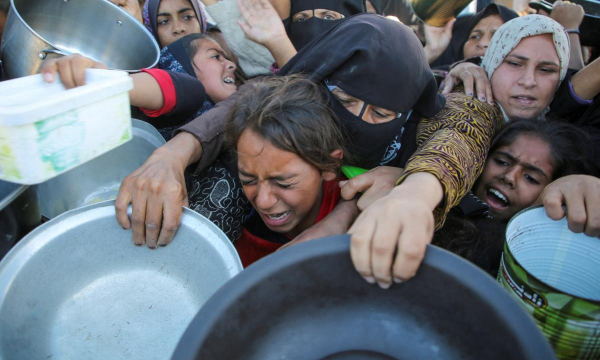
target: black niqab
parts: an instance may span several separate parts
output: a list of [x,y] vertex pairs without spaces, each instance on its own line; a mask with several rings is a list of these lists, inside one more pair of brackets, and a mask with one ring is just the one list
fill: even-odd
[[[305,46],[315,38],[337,25],[341,20],[326,20],[314,16],[304,21],[292,22],[291,17],[285,21],[288,35],[293,45],[298,51]],[[335,11],[347,17],[365,12],[364,0],[318,0],[292,0],[290,13],[292,16],[297,13],[305,10],[324,9]]]
[[367,123],[347,110],[332,97],[332,109],[341,120],[358,150],[354,154],[358,160],[358,166],[369,168],[388,163],[396,157],[405,142],[401,140],[403,135],[414,136],[405,132],[405,124],[416,118],[433,116],[442,109],[445,103],[445,98],[437,92],[437,84],[427,62],[421,43],[411,29],[402,24],[374,14],[360,14],[345,20],[306,46],[281,69],[279,74],[304,73],[314,81],[324,81],[371,105],[393,111],[402,115],[392,121],[381,124],[373,124]]

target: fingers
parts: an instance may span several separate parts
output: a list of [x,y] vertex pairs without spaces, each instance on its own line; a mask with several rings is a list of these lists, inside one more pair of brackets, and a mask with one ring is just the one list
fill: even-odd
[[447,75],[444,81],[444,85],[442,93],[443,94],[445,95],[451,93],[451,92],[454,88],[456,85],[456,83],[454,77],[451,75]]
[[131,203],[132,199],[128,184],[128,179],[126,178],[122,183],[117,197],[115,201],[116,219],[120,226],[124,229],[130,229],[131,223],[127,214],[128,205]]
[[42,63],[41,72],[42,75],[45,82],[50,83],[54,82],[56,72],[58,71],[58,66],[57,59],[48,59]]
[[390,287],[392,283],[392,262],[397,248],[398,238],[403,230],[396,226],[385,226],[388,224],[381,223],[377,228],[375,232],[371,252],[371,260],[373,276],[380,287],[386,289]]
[[368,172],[357,176],[345,182],[345,183],[341,189],[341,194],[342,198],[346,200],[350,200],[354,198],[359,192],[362,192],[370,188],[373,184],[376,178]]
[[237,22],[240,27],[246,36],[246,37],[250,38],[251,27],[248,25],[246,21],[242,19],[238,19]]
[[486,95],[487,97],[487,88],[489,84],[489,81],[487,77],[482,75],[481,72],[477,71],[473,75],[476,87],[475,91],[476,91],[478,99],[482,102],[486,102],[487,100]]
[[410,279],[415,275],[425,255],[427,245],[433,236],[434,226],[433,215],[422,217],[420,221],[427,221],[425,227],[419,226],[415,226],[418,222],[407,222],[402,232],[398,241],[399,247],[392,270],[393,274],[394,282],[399,283]]
[[[168,245],[173,239],[175,235],[180,224],[183,209],[181,205],[175,202],[170,201],[164,203],[164,210],[162,226],[160,231],[160,235],[158,239],[158,246],[164,247]],[[185,206],[189,206],[187,196],[184,202]]]
[[70,89],[76,87],[72,72],[72,68],[70,62],[71,61],[64,61],[64,58],[57,61],[58,72],[62,83],[65,87],[65,88]]
[[543,203],[547,216],[554,220],[558,220],[562,219],[565,215],[562,205],[563,205],[564,197],[562,192],[556,190],[550,189],[546,189],[541,195]]
[[579,233],[584,232],[587,218],[586,215],[586,210],[585,201],[583,196],[569,196],[569,194],[565,194],[565,201],[567,209],[567,213],[568,227],[572,232]]
[[147,203],[147,199],[144,194],[138,191],[138,195],[133,197],[135,201],[132,201],[132,214],[131,216],[133,241],[136,246],[140,246],[144,245],[146,240],[145,233],[145,226]]
[[361,218],[362,215],[368,215],[366,214],[361,214],[357,220],[349,230],[348,233],[351,234],[350,253],[353,264],[358,273],[369,283],[374,284],[375,282],[371,267],[371,242],[376,228],[377,222],[366,217]]
[[474,77],[472,73],[467,70],[464,70],[460,75],[462,81],[464,85],[466,95],[471,97],[474,96]]
[[586,206],[586,222],[585,229],[584,233],[589,236],[594,237],[600,237],[600,202],[598,198],[593,201],[589,201],[587,198],[585,202]]
[[163,215],[163,211],[162,202],[160,198],[154,197],[150,197],[147,202],[146,214],[144,223],[145,227],[145,241],[148,248],[153,249],[157,247],[158,238],[161,231],[161,227]]

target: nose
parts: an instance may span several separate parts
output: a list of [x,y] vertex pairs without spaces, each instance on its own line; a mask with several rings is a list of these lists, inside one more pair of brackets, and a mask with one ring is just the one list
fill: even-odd
[[185,33],[185,27],[182,21],[172,20],[174,21],[173,28],[173,35],[181,35]]
[[237,67],[235,63],[229,60],[226,60],[225,63],[226,68],[231,70],[235,70]]
[[507,184],[510,188],[514,188],[516,183],[517,174],[517,170],[515,167],[511,167],[508,169],[502,174],[501,178],[503,182]]
[[535,68],[532,66],[526,66],[518,80],[518,84],[526,88],[530,88],[535,87],[537,83],[535,75]]
[[277,198],[275,194],[271,191],[271,187],[269,184],[259,183],[257,186],[257,192],[255,200],[255,203],[258,208],[262,210],[267,210],[272,208],[277,202]]
[[487,49],[489,46],[491,39],[491,34],[487,34],[481,38],[477,45],[479,47],[484,50],[488,50]]
[[372,123],[374,121],[370,118],[371,110],[371,105],[367,104],[363,104],[361,111],[361,113],[359,113],[359,117],[366,122]]

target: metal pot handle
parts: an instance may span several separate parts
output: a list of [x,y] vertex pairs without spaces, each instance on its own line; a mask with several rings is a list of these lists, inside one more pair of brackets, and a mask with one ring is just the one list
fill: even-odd
[[70,55],[70,53],[55,49],[44,49],[43,51],[42,49],[38,55],[40,59],[45,60],[48,55],[49,54],[53,54],[61,56],[66,56]]

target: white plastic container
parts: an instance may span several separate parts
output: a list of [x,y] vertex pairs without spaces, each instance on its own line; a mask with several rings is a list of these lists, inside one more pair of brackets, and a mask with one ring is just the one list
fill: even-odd
[[36,75],[0,82],[0,179],[21,184],[34,184],[43,182],[98,156],[132,139],[131,128],[131,118],[128,91],[133,88],[133,82],[126,72],[96,69],[86,69],[86,85],[67,90],[58,79],[51,84],[44,82],[41,75]]

